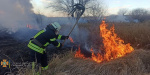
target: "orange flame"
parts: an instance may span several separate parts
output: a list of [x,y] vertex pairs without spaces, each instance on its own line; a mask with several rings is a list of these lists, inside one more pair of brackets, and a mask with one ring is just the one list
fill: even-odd
[[115,59],[119,57],[121,57],[127,54],[128,53],[130,53],[134,50],[132,46],[130,46],[129,42],[128,44],[124,44],[124,42],[121,38],[120,39],[114,31],[115,30],[113,25],[113,28],[112,26],[110,30],[106,29],[107,25],[106,23],[105,25],[105,21],[102,21],[102,24],[100,26],[100,33],[103,39],[103,41],[105,52],[104,58],[107,62],[108,61],[112,59]]
[[70,37],[69,38],[70,42],[74,43],[73,39]]
[[32,29],[31,25],[29,24],[27,24],[27,28]]
[[[131,53],[134,49],[131,45],[130,47],[130,43],[126,44],[124,44],[124,42],[121,38],[120,39],[114,31],[115,31],[114,26],[113,26],[109,29],[111,30],[106,29],[107,25],[108,26],[105,22],[106,21],[102,21],[102,24],[100,26],[100,34],[103,39],[103,42],[104,46],[103,46],[105,53],[104,52],[103,57],[100,53],[94,54],[94,52],[92,48],[91,49],[92,54],[91,58],[92,60],[97,62],[98,63],[105,61],[110,61],[110,60],[118,58],[124,56],[129,53]],[[78,52],[80,49],[76,52],[75,56],[76,55],[80,52]],[[80,53],[81,55],[81,52]]]
[[75,57],[80,58],[85,58],[85,57],[81,52],[80,45],[78,48],[78,51],[76,51]]
[[97,61],[95,62],[99,63],[103,61],[103,57],[99,54],[101,53],[97,53],[97,55],[95,55],[93,49],[91,47],[92,57],[91,56],[92,60]]
[[27,29],[29,27],[28,23],[27,25]]

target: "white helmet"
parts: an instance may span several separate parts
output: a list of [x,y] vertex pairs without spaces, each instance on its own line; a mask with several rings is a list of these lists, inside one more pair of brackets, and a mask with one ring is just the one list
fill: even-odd
[[51,23],[51,24],[58,32],[61,28],[61,27],[59,23],[57,22]]

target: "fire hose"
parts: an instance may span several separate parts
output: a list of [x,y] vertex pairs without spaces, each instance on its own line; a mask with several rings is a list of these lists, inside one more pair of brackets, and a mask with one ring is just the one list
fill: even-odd
[[[73,26],[73,27],[69,33],[68,36],[71,34],[75,27],[77,25],[80,18],[83,14],[85,10],[85,7],[81,4],[76,4],[71,7],[73,7],[72,11],[67,15],[70,15],[70,13],[73,18],[75,13],[76,15],[76,21],[74,25]],[[64,44],[66,40],[66,38],[62,44],[63,47],[64,45]]]

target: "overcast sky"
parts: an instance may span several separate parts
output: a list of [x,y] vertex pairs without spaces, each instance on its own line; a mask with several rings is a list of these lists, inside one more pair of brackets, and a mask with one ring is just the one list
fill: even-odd
[[[103,0],[103,3],[107,6],[108,14],[117,14],[118,10],[122,8],[126,8],[130,10],[134,9],[135,8],[144,8],[150,10],[150,3],[149,5],[150,1],[150,0]],[[50,8],[49,10],[44,8],[45,6],[46,8],[46,5],[50,3],[52,0],[31,0],[32,5],[33,3],[34,10],[33,8],[34,11],[38,10],[43,11],[41,12],[45,14],[45,15],[54,17],[57,16],[58,13],[53,12]],[[61,16],[62,16],[60,13],[58,14]]]

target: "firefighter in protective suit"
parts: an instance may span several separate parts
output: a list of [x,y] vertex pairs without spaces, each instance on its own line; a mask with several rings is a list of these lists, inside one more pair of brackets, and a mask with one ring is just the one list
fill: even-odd
[[41,63],[42,69],[43,70],[47,70],[48,68],[47,57],[45,48],[50,44],[52,44],[58,48],[61,48],[62,46],[62,44],[56,41],[56,39],[63,40],[67,39],[70,37],[68,36],[63,36],[59,34],[58,33],[58,32],[61,28],[60,24],[56,22],[52,23],[48,25],[47,26],[47,27],[42,30],[39,31],[34,37],[30,39],[28,46],[31,50],[31,56],[32,68],[33,70],[35,66],[35,62],[39,63],[40,65]]

